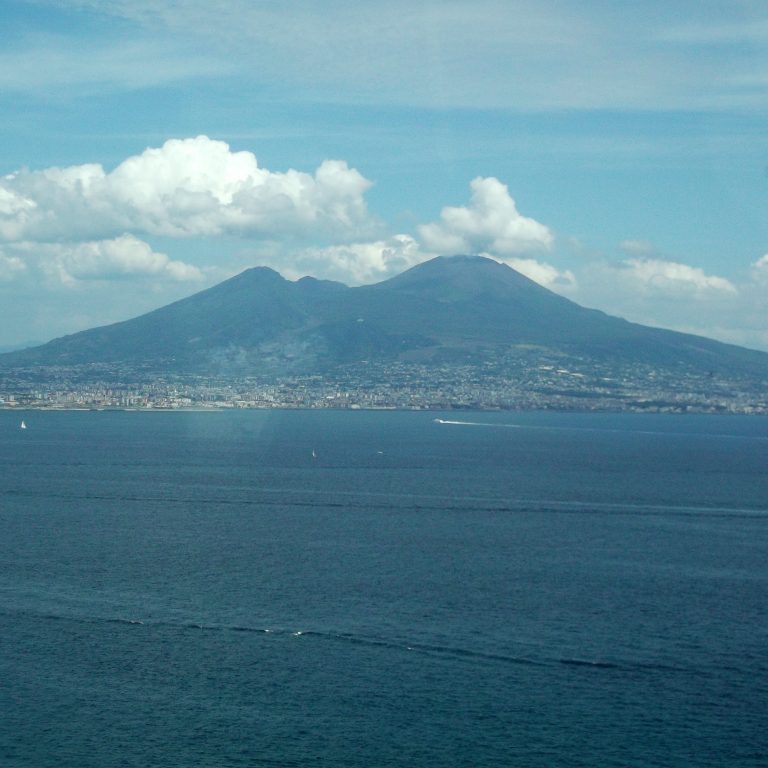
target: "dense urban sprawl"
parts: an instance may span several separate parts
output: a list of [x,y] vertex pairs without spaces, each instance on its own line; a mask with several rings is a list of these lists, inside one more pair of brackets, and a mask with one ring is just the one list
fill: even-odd
[[0,377],[0,408],[228,409],[232,408],[475,409],[526,410],[534,409],[768,414],[768,381],[731,377],[727,373],[703,372],[681,366],[660,369],[647,364],[579,362],[571,357],[567,360],[537,361],[535,365],[490,362],[483,365],[422,365],[402,362],[354,364],[335,368],[323,374],[285,376],[278,378],[155,373],[116,365],[87,366],[16,370]]

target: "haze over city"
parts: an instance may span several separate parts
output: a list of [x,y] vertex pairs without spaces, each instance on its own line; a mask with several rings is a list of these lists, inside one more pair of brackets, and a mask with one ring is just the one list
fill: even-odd
[[505,262],[547,287],[580,303],[641,322],[768,350],[768,248],[765,120],[768,10],[753,2],[648,2],[636,7],[604,2],[295,3],[280,8],[238,0],[179,0],[160,4],[146,0],[11,0],[4,4],[0,146],[0,347],[22,345],[139,315],[258,264],[270,266],[292,279],[308,274],[356,285],[380,281],[435,255],[478,252]]

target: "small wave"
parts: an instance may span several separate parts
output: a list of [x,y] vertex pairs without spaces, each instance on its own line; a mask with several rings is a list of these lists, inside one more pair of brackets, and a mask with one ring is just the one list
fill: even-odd
[[214,625],[208,625],[197,623],[176,624],[172,622],[167,622],[160,621],[156,622],[151,622],[152,626],[162,627],[176,629],[191,629],[200,631],[213,632],[221,631],[221,627]]
[[232,626],[226,627],[229,631],[238,632],[260,634],[268,634],[272,631],[269,629],[235,625],[236,626]]
[[[195,506],[214,505],[218,507],[287,507],[294,508],[356,510],[363,499],[369,510],[389,510],[393,508],[392,499],[409,498],[408,508],[417,511],[459,511],[501,513],[565,513],[569,512],[612,513],[632,513],[638,511],[651,515],[697,516],[703,514],[713,517],[763,517],[768,515],[768,507],[714,506],[592,500],[577,501],[540,498],[508,498],[503,500],[484,496],[463,496],[442,494],[380,493],[361,491],[331,491],[313,490],[310,499],[294,498],[307,492],[303,490],[268,488],[259,490],[259,496],[254,498],[194,497]],[[80,501],[112,501],[187,505],[192,500],[187,497],[128,496],[113,496],[75,493],[55,494],[27,489],[0,490],[0,496],[42,496],[51,500]]]
[[504,654],[499,654],[452,646],[409,642],[400,642],[343,633],[312,631],[305,631],[298,634],[357,645],[372,647],[378,647],[404,651],[471,659],[476,659],[531,666],[545,666],[543,662],[527,658]]
[[622,668],[621,665],[611,662],[597,661],[577,659],[568,659],[562,658],[558,660],[561,664],[569,666],[586,667],[602,669],[618,669]]
[[109,619],[105,619],[107,623],[121,624],[134,625],[144,625],[144,622],[142,620],[134,619],[114,618]]
[[615,662],[574,658],[561,658],[554,660],[561,665],[576,667],[582,667],[596,669],[604,669],[621,670],[629,672],[657,672],[673,674],[701,674],[701,670],[676,666],[655,662],[643,662],[635,661]]

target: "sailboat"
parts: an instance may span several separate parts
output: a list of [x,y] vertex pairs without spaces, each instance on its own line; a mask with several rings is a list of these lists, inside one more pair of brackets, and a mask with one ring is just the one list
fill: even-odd
[[27,429],[27,427],[24,420],[22,420],[20,424],[20,429]]

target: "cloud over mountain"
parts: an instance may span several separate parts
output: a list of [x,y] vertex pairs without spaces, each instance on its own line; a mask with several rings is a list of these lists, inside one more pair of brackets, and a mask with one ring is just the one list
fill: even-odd
[[371,183],[343,161],[325,160],[313,174],[293,170],[274,172],[261,168],[251,151],[232,152],[227,143],[202,136],[185,139],[173,139],[125,160],[109,173],[99,164],[47,168],[41,171],[19,170],[0,179],[0,237],[6,241],[105,238],[128,232],[177,237],[226,234],[268,237],[280,235],[332,235],[343,240],[370,229],[371,224],[363,196]]
[[73,245],[55,245],[43,246],[41,250],[41,266],[44,272],[56,274],[64,284],[77,280],[119,280],[160,276],[177,282],[195,282],[203,279],[203,273],[195,266],[171,259],[167,255],[155,251],[146,243],[129,234],[114,239],[81,243]]
[[149,244],[129,234],[125,234],[114,239],[71,243],[43,243],[25,242],[6,245],[0,253],[0,279],[8,279],[26,272],[34,279],[44,278],[49,283],[70,286],[86,281],[114,281],[160,279],[170,282],[198,282],[204,278],[203,270],[182,261],[170,259],[166,254],[153,250]]
[[652,258],[632,258],[623,262],[618,271],[623,279],[644,291],[652,291],[668,295],[691,294],[699,296],[716,293],[733,295],[737,293],[736,287],[728,280],[722,277],[706,274],[703,269],[675,262]]
[[577,278],[571,270],[560,270],[551,264],[534,259],[510,257],[501,260],[535,282],[556,292],[566,294],[572,293],[577,287]]
[[[557,239],[549,226],[520,212],[507,186],[495,177],[475,177],[467,204],[442,208],[438,219],[405,232],[387,234],[368,212],[364,195],[372,183],[342,160],[326,160],[312,173],[295,170],[276,172],[262,168],[251,151],[233,151],[226,142],[199,136],[171,140],[128,157],[110,171],[98,163],[15,171],[0,179],[0,283],[39,286],[51,293],[77,289],[83,307],[88,300],[99,303],[99,292],[110,291],[110,317],[130,317],[143,300],[120,287],[129,282],[171,299],[179,296],[185,285],[204,284],[253,264],[269,265],[293,279],[307,274],[355,285],[378,282],[439,254],[482,254],[512,266],[536,282],[588,306],[599,307],[632,320],[706,334],[714,327],[717,336],[748,345],[768,346],[764,331],[764,288],[768,281],[768,256],[763,256],[732,280],[696,266],[663,257],[648,240],[620,241],[623,258],[614,262],[603,256],[569,261],[564,255],[567,239]],[[25,325],[31,310],[25,305],[20,323]],[[79,327],[71,320],[65,330]],[[212,252],[208,245],[224,244]]]
[[519,213],[506,185],[494,177],[487,178],[477,177],[470,183],[471,197],[469,205],[457,207],[448,206],[441,210],[440,221],[419,226],[419,233],[423,242],[428,249],[441,254],[462,253],[489,253],[503,257],[550,248],[554,239],[548,227]]
[[417,240],[406,234],[397,234],[388,238],[374,241],[305,249],[290,257],[267,259],[274,268],[281,269],[290,277],[299,277],[305,275],[316,275],[354,285],[376,282],[382,280],[430,258],[431,254],[422,250]]

